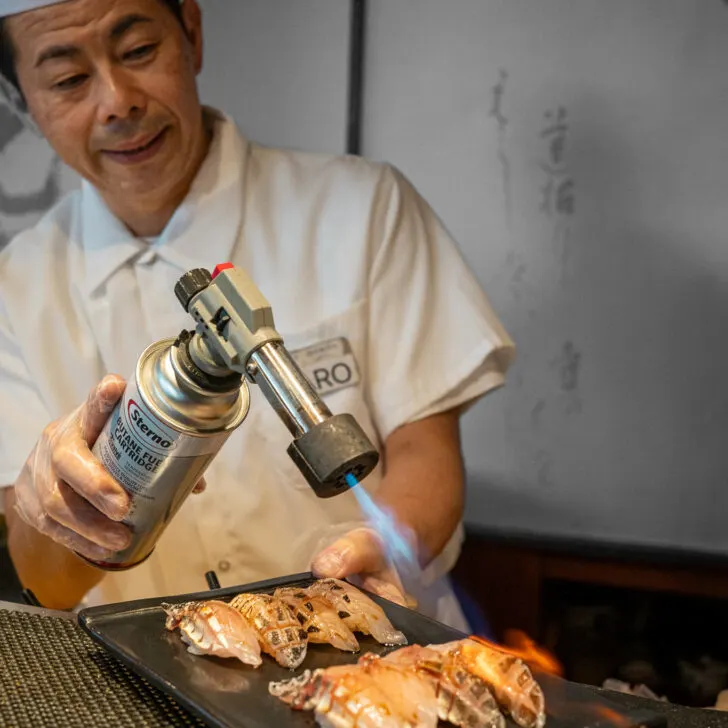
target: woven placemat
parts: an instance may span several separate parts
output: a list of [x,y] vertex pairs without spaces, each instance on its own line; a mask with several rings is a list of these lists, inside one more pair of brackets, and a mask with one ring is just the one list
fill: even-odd
[[130,671],[89,638],[72,620],[56,617],[0,609],[0,724],[5,728],[61,728],[123,728],[183,726],[204,726],[201,722],[167,696]]

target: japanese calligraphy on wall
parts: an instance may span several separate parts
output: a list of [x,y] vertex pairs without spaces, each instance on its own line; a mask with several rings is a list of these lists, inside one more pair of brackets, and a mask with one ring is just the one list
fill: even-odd
[[569,173],[566,162],[566,151],[567,135],[569,130],[567,109],[560,106],[556,111],[550,110],[544,114],[545,125],[541,132],[541,136],[546,142],[546,159],[540,163],[545,179],[542,189],[542,198],[541,209],[550,216],[571,217],[574,213],[575,206],[574,199],[574,181]]
[[567,109],[563,106],[545,111],[540,132],[543,150],[539,165],[542,175],[540,191],[540,211],[546,214],[553,222],[552,233],[552,242],[556,256],[561,264],[561,276],[565,274],[570,251],[571,222],[576,210],[575,181],[568,164],[568,152],[569,122]]

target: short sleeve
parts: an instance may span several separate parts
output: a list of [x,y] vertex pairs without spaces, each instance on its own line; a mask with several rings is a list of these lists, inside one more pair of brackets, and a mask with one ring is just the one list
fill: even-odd
[[[14,483],[41,432],[51,419],[32,380],[10,326],[3,303],[0,300],[0,489]],[[2,498],[0,498],[0,511],[2,511]]]
[[400,172],[385,164],[372,212],[370,244],[375,251],[369,281],[369,329],[368,334],[369,396],[380,436],[385,439],[399,426],[459,406],[468,406],[488,392],[504,384],[506,372],[515,355],[514,344],[495,313],[488,298],[462,256],[456,244],[430,206]]

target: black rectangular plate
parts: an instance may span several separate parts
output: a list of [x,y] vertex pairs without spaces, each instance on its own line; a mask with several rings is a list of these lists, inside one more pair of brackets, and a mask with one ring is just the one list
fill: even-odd
[[[107,605],[85,609],[79,613],[79,625],[117,658],[150,683],[171,696],[190,711],[214,728],[296,728],[316,726],[312,713],[294,711],[268,693],[269,682],[290,678],[306,670],[356,662],[360,654],[368,651],[383,655],[392,649],[379,644],[371,638],[357,634],[362,653],[348,654],[326,645],[310,644],[303,665],[295,671],[282,668],[266,655],[261,666],[255,669],[232,659],[191,655],[177,633],[166,630],[162,602],[173,604],[205,599],[228,601],[241,592],[272,593],[276,588],[288,586],[305,587],[313,581],[312,574],[306,573],[240,586],[192,594]],[[369,595],[383,608],[395,627],[404,632],[410,644],[441,643],[464,637],[462,633],[416,612],[406,609],[374,595]],[[605,728],[613,725],[592,712],[595,697],[579,686],[561,681],[546,680],[544,684],[548,704],[550,691],[558,692],[559,704],[581,705],[584,710],[572,717],[558,716],[547,720],[547,728]],[[620,728],[665,725],[646,711],[642,716],[631,712],[629,723],[620,723]],[[604,700],[603,704],[623,716],[624,711]]]

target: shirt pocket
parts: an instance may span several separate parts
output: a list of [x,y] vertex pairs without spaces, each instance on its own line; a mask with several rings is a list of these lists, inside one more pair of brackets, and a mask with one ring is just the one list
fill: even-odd
[[[280,331],[286,347],[332,414],[352,414],[375,446],[379,449],[377,434],[367,402],[366,329],[366,302],[362,301],[335,315],[305,329],[294,331]],[[248,427],[255,427],[259,436],[267,445],[267,461],[272,471],[270,475],[298,489],[313,491],[287,453],[287,449],[294,438],[260,392],[256,393]]]

